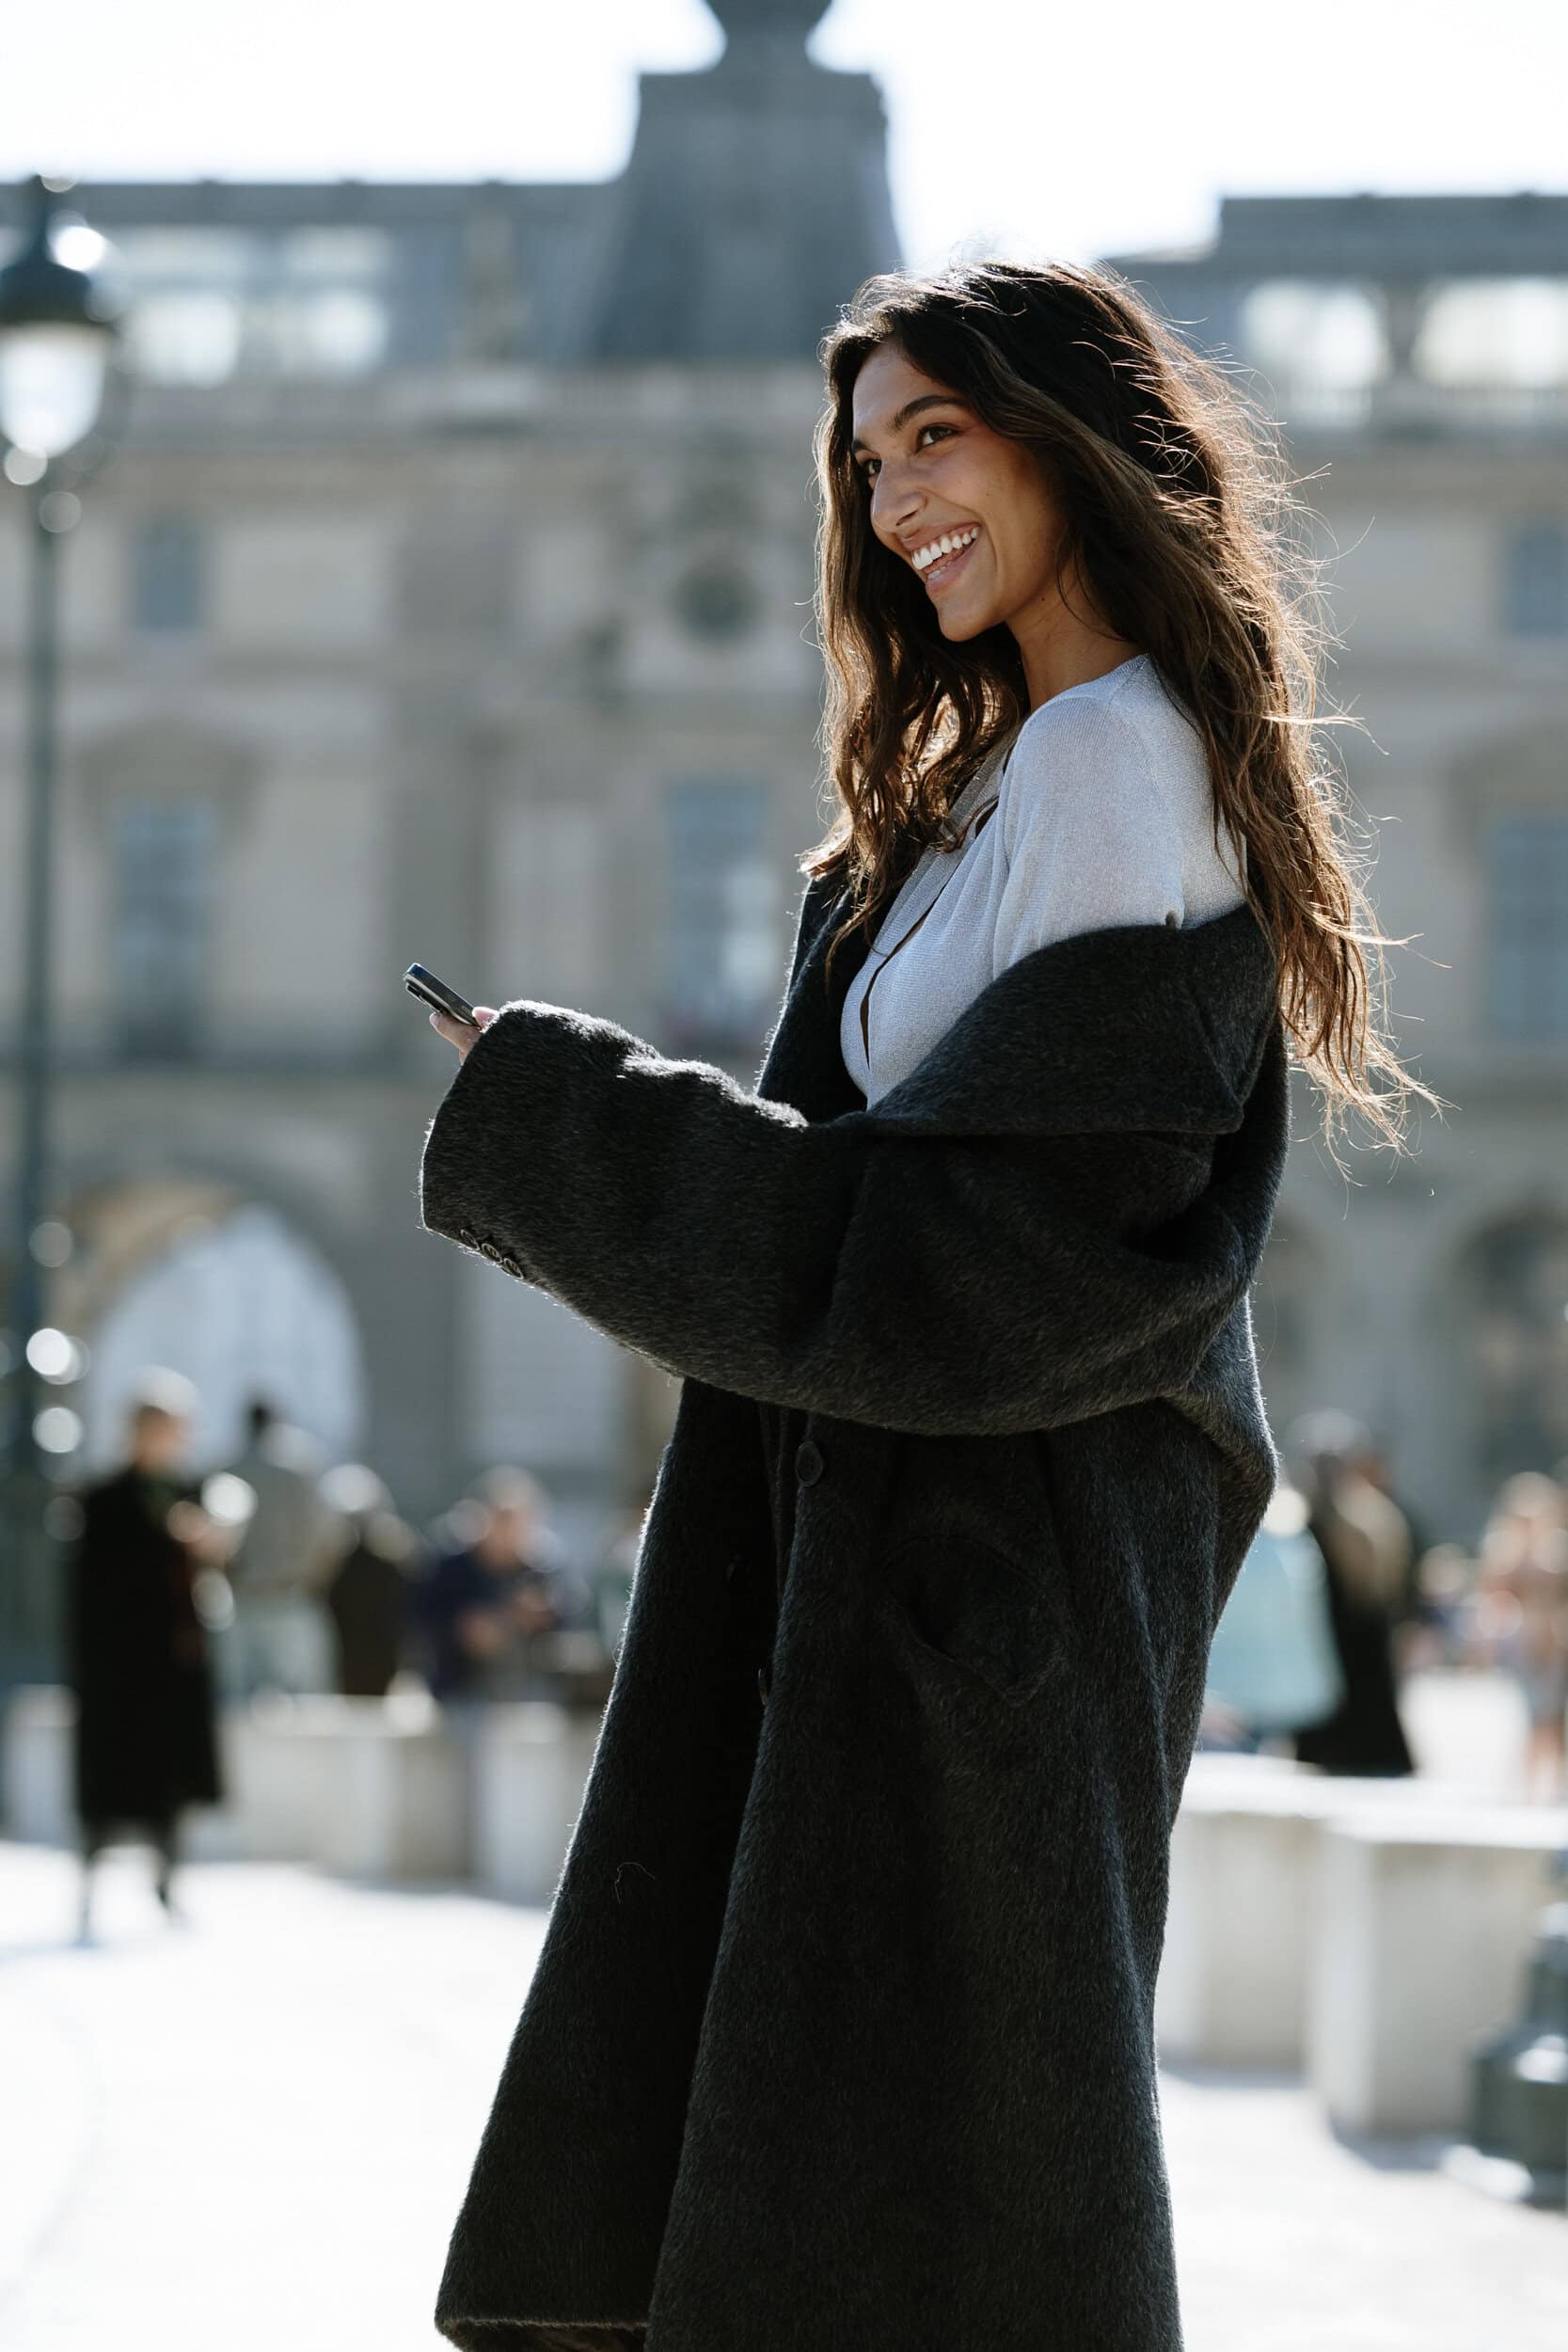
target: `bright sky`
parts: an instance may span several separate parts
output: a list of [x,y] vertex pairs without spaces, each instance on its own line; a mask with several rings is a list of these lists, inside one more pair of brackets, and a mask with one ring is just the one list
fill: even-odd
[[[895,207],[909,263],[929,267],[975,238],[1018,259],[1073,258],[1205,238],[1221,192],[1568,190],[1561,98],[1568,82],[1568,12],[1559,0],[1314,0],[1310,8],[1260,7],[1258,0],[1121,0],[1117,7],[1037,7],[1032,0],[837,0],[811,42],[821,63],[874,72],[888,102]],[[24,6],[8,25],[0,174],[12,179],[40,168],[94,178],[606,179],[621,169],[633,134],[637,70],[697,70],[719,55],[722,37],[702,0],[569,0],[565,7],[448,0],[435,11],[395,11],[371,0],[276,0],[242,11],[198,0],[75,0],[64,10]]]

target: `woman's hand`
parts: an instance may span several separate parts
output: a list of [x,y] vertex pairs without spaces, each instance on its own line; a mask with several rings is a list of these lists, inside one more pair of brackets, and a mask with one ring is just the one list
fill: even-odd
[[456,1047],[460,1059],[464,1059],[483,1029],[495,1020],[497,1013],[495,1009],[475,1006],[476,1026],[455,1021],[444,1014],[433,1009],[429,1016],[431,1025],[440,1035]]

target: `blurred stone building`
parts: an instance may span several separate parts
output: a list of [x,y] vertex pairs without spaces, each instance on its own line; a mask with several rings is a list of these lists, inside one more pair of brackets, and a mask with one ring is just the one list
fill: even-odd
[[[417,958],[479,1002],[527,994],[598,1012],[752,1081],[781,992],[805,849],[818,834],[811,431],[820,405],[816,342],[862,279],[897,262],[877,86],[810,62],[804,42],[826,0],[725,0],[726,51],[708,72],[643,74],[636,141],[624,175],[607,185],[81,184],[70,201],[110,240],[125,272],[135,393],[130,436],[65,549],[66,681],[60,834],[58,1209],[76,1237],[53,1311],[94,1351],[79,1400],[90,1457],[114,1447],[126,1382],[149,1357],[191,1373],[210,1403],[198,1447],[214,1457],[237,1445],[242,1400],[260,1386],[337,1451],[370,1459],[412,1512],[436,1511],[484,1461],[528,1462],[587,1539],[652,1481],[676,1385],[503,1274],[420,1230],[416,1181],[422,1133],[454,1067],[400,978]],[[25,537],[21,499],[0,511],[0,872],[19,871]],[[0,959],[0,1021],[15,1031],[18,957]],[[0,220],[13,244],[21,205],[8,191]]]
[[1282,1437],[1302,1408],[1336,1402],[1366,1415],[1391,1448],[1398,1485],[1433,1534],[1470,1539],[1502,1477],[1568,1458],[1568,197],[1512,196],[1229,199],[1212,245],[1199,252],[1109,256],[1197,342],[1246,365],[1245,382],[1286,421],[1300,498],[1314,509],[1338,646],[1325,703],[1365,723],[1328,730],[1375,864],[1370,887],[1386,950],[1399,1049],[1450,1108],[1442,1123],[1423,1111],[1411,1132],[1418,1153],[1391,1168],[1387,1152],[1349,1152],[1349,1184],[1327,1158],[1309,1090],[1296,1094],[1292,1161],[1254,1313],[1272,1417]]
[[[437,1510],[485,1460],[527,1461],[587,1540],[647,1486],[668,1428],[675,1385],[505,1276],[419,1230],[415,1180],[422,1132],[452,1066],[400,983],[416,957],[479,1000],[524,994],[578,1006],[752,1080],[781,989],[804,849],[820,834],[811,463],[819,336],[864,276],[896,263],[878,87],[806,57],[821,0],[725,0],[726,53],[708,72],[645,75],[628,167],[607,185],[86,184],[71,197],[124,264],[137,388],[130,437],[67,546],[57,1198],[76,1246],[57,1276],[56,1318],[94,1350],[80,1399],[89,1457],[108,1452],[127,1378],[150,1356],[189,1371],[210,1400],[202,1451],[229,1451],[244,1396],[260,1386],[335,1450],[368,1458],[416,1515]],[[1393,957],[1395,1002],[1425,1078],[1462,1107],[1390,1181],[1378,1163],[1348,1195],[1313,1144],[1306,1094],[1278,1234],[1256,1305],[1275,1425],[1328,1400],[1369,1410],[1438,1532],[1468,1534],[1502,1470],[1568,1453],[1568,1216],[1557,1156],[1568,1065],[1568,802],[1563,774],[1568,626],[1568,200],[1233,200],[1209,252],[1114,258],[1193,331],[1267,371],[1338,546],[1338,698],[1370,723],[1340,746],[1368,809],[1389,818],[1374,885],[1385,930],[1420,937]],[[25,553],[19,499],[0,532],[0,871],[18,871]],[[0,965],[0,1024],[15,1024],[16,958]]]

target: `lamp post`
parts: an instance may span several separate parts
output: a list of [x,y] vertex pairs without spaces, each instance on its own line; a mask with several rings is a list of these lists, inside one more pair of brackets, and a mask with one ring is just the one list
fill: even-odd
[[25,1613],[26,1567],[38,1555],[44,1496],[37,1435],[39,1388],[27,1343],[43,1323],[42,1273],[36,1237],[46,1214],[48,1178],[54,817],[58,699],[58,540],[74,526],[82,511],[74,490],[111,455],[116,432],[103,421],[107,406],[121,407],[128,381],[117,364],[119,304],[101,272],[109,248],[77,214],[60,214],[59,198],[71,181],[35,174],[27,184],[32,212],[21,249],[0,274],[0,475],[26,496],[31,561],[26,689],[27,817],[19,929],[24,957],[17,1057],[19,1088],[12,1218],[10,1321],[16,1356],[5,1458],[9,1491],[10,1617]]

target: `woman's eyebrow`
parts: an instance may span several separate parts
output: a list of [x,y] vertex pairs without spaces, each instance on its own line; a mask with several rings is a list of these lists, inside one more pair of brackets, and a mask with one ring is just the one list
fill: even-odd
[[[965,405],[956,395],[930,394],[917,397],[901,407],[893,418],[890,430],[895,435],[917,413],[932,405]],[[865,450],[869,445],[857,435],[851,443],[851,452]]]

